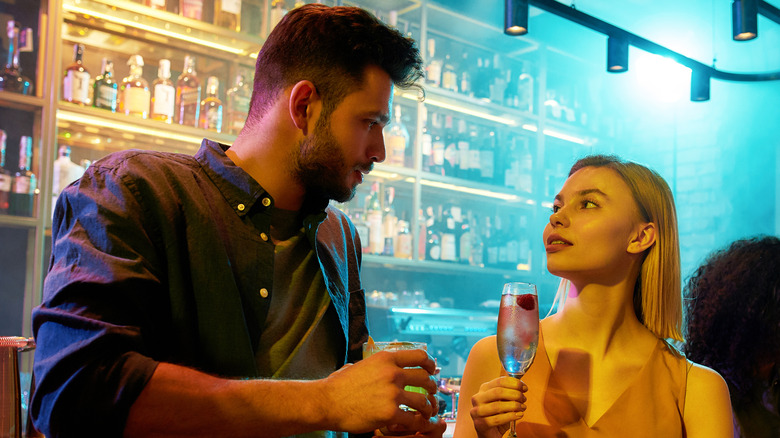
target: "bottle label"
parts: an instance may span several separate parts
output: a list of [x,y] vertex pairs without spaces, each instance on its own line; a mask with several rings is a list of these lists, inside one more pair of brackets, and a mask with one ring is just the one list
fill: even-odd
[[128,88],[130,87],[124,89],[123,100],[124,110],[125,114],[143,115],[145,117],[149,115],[150,99],[150,94],[147,88]]
[[67,74],[63,82],[63,95],[65,100],[76,103],[88,104],[89,100],[89,81],[90,77],[89,73],[70,70]]
[[178,113],[178,122],[183,125],[194,126],[198,126],[198,117],[200,105],[200,89],[197,87],[182,87],[176,92],[180,93],[180,106],[176,110]]
[[480,158],[479,160],[480,164],[480,170],[482,178],[489,179],[489,180],[494,178],[494,152],[491,150],[483,150],[479,152]]
[[442,233],[441,238],[441,260],[450,261],[456,261],[456,239],[454,234],[450,233]]
[[433,144],[433,161],[434,165],[438,166],[442,166],[444,163],[444,156],[445,146],[443,141],[435,141]]
[[166,8],[166,0],[150,0],[149,2],[149,6],[164,9]]
[[[469,152],[470,150],[470,143],[465,141],[458,141],[459,161],[459,167],[461,171],[468,171],[471,166],[469,160],[471,156]],[[476,161],[474,165],[476,167]]]
[[175,100],[175,89],[173,86],[164,84],[158,84],[154,86],[154,102],[152,110],[152,115],[162,115],[169,119],[173,117]]
[[231,13],[239,16],[241,9],[241,0],[222,0],[221,5],[221,11]]
[[12,179],[11,176],[3,173],[0,173],[0,191],[5,192],[10,192],[11,188]]
[[387,164],[397,166],[404,166],[405,162],[406,141],[403,136],[393,135],[389,135],[386,139],[387,160]]
[[198,20],[202,20],[203,0],[181,0],[181,13],[184,17],[193,19]]
[[22,175],[15,177],[13,188],[13,193],[20,194],[30,194],[31,190],[31,179],[29,176]]
[[117,103],[117,97],[118,93],[116,88],[112,86],[108,85],[99,85],[97,91],[95,98],[95,106],[102,108],[106,108],[115,111]]
[[222,106],[216,106],[209,108],[205,111],[205,120],[206,124],[202,128],[215,131],[220,131],[222,122]]

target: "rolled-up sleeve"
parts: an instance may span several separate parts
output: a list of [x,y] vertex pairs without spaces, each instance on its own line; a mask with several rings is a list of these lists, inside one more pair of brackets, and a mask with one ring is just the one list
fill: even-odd
[[49,436],[73,436],[74,431],[100,431],[101,436],[121,436],[129,410],[158,365],[146,352],[157,348],[141,335],[153,325],[153,312],[164,312],[165,302],[155,298],[163,288],[156,268],[161,261],[155,259],[154,243],[137,213],[143,209],[130,186],[116,176],[114,168],[94,165],[81,179],[63,191],[58,200],[52,230],[52,253],[41,305],[33,311],[33,329],[37,344],[34,365],[36,388],[31,404],[31,411],[36,427]]

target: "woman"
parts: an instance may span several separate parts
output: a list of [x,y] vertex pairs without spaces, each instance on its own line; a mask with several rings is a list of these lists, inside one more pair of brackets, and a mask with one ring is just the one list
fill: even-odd
[[732,417],[727,386],[716,372],[689,362],[663,339],[680,340],[681,308],[679,252],[673,196],[664,180],[650,169],[609,156],[591,156],[576,162],[556,199],[544,234],[549,272],[563,278],[556,300],[560,300],[557,312],[541,321],[539,343],[535,362],[521,381],[507,376],[500,365],[494,336],[480,340],[471,351],[464,371],[455,437],[500,438],[515,419],[518,437],[554,436],[709,437],[732,437]]
[[689,280],[686,286],[687,339],[685,350],[688,357],[714,369],[723,375],[729,387],[735,418],[735,436],[747,438],[780,438],[780,324],[780,239],[771,235],[734,241],[728,248],[714,252]]

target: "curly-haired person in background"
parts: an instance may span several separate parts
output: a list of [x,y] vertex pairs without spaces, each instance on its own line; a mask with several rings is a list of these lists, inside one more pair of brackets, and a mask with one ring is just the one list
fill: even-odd
[[729,247],[713,252],[686,284],[687,340],[685,351],[688,358],[718,371],[728,383],[735,417],[735,437],[780,437],[780,387],[778,383],[780,363],[780,239],[771,235],[734,241]]

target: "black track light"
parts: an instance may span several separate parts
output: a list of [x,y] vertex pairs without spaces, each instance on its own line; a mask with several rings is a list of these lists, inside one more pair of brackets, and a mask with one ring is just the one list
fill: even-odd
[[505,0],[505,27],[504,32],[505,34],[514,36],[528,34],[528,27],[529,7],[528,0]]
[[628,50],[629,48],[628,41],[624,39],[610,36],[607,41],[607,71],[614,73],[624,72],[628,70]]
[[710,98],[710,74],[705,71],[693,69],[691,73],[690,100],[696,102],[708,101]]
[[757,37],[757,26],[758,4],[758,0],[734,0],[732,4],[733,39],[737,41],[745,41],[753,39]]

